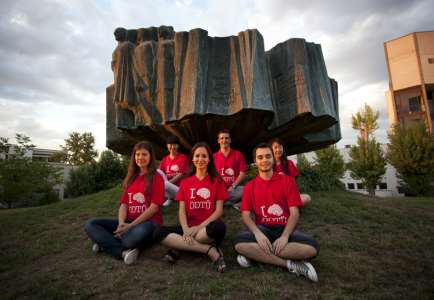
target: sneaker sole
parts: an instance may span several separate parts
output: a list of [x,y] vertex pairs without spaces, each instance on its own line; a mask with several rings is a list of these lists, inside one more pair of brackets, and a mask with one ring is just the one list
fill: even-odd
[[308,262],[304,262],[306,266],[307,266],[309,270],[308,274],[310,274],[311,275],[307,278],[314,282],[318,282],[318,276],[315,269],[312,264]]
[[251,266],[251,265],[247,258],[241,255],[238,255],[237,257],[237,261],[240,266],[244,268],[247,268]]
[[130,251],[125,255],[124,260],[125,264],[130,265],[136,262],[138,257],[139,253],[138,249],[134,249]]

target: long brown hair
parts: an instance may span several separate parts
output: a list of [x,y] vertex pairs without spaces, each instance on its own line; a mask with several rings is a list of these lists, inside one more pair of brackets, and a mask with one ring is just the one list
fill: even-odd
[[152,185],[152,181],[154,176],[156,172],[156,167],[155,156],[153,148],[151,142],[145,141],[139,142],[133,147],[126,177],[124,179],[122,185],[123,190],[125,191],[139,174],[140,170],[139,166],[135,163],[135,152],[141,149],[144,149],[148,151],[150,155],[150,159],[149,163],[147,167],[147,173],[143,175],[146,180],[145,194],[149,192]]
[[[205,148],[208,154],[209,158],[209,162],[207,166],[207,172],[209,175],[212,182],[214,182],[215,177],[219,180],[222,180],[221,179],[215,168],[213,155],[210,146],[205,142],[198,142],[192,147],[190,157],[190,162],[194,161],[193,160],[194,153],[197,149],[201,147]],[[196,172],[196,168],[193,163],[190,163],[190,170],[188,176],[193,176]]]
[[[282,154],[280,160],[283,170],[284,173],[288,175],[288,164],[287,155],[282,140],[276,137],[276,138],[271,139],[269,143],[272,148],[273,143],[276,143],[281,145],[283,150],[282,149]],[[274,151],[272,151],[275,162],[275,166],[276,164],[276,159],[274,156]]]

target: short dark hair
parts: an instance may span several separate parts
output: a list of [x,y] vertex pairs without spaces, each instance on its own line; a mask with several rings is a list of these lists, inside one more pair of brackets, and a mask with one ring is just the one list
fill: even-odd
[[252,156],[253,154],[253,159],[255,162],[256,158],[256,153],[257,149],[262,148],[266,148],[270,149],[271,153],[273,153],[272,148],[270,144],[266,143],[263,143],[265,142],[259,144],[253,149]]
[[170,135],[166,140],[166,144],[177,144],[179,145],[180,143],[178,137],[174,135]]
[[227,129],[221,129],[217,134],[217,138],[218,138],[220,134],[229,134],[230,137],[230,131]]

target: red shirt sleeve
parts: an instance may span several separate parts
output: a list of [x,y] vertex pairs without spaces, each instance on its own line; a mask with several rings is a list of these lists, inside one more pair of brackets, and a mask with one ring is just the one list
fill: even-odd
[[293,162],[292,160],[288,160],[288,175],[292,177],[296,177],[299,176],[299,172],[297,168]]
[[161,206],[164,202],[165,189],[164,188],[164,181],[161,175],[157,172],[157,174],[156,172],[152,181],[152,185],[151,192],[152,192],[151,199],[151,203]]
[[254,179],[245,185],[242,195],[242,199],[241,204],[240,211],[253,211],[253,207],[252,202],[253,201],[252,196],[253,191],[252,188],[252,183]]
[[119,207],[122,204],[127,204],[128,202],[128,195],[126,189],[122,194],[120,200]]
[[161,160],[160,164],[159,169],[163,171],[165,174],[166,164],[166,157],[165,157]]
[[244,157],[240,151],[239,153],[239,168],[240,172],[246,172],[248,168],[247,169],[247,165],[245,161]]
[[185,155],[183,155],[182,158],[182,160],[180,164],[180,173],[184,173],[183,174],[187,173],[188,169],[188,165],[189,161],[188,157]]
[[303,206],[303,202],[301,201],[300,194],[297,187],[295,180],[293,177],[285,176],[285,191],[287,199],[288,207],[295,206]]
[[175,200],[178,201],[185,201],[185,197],[184,192],[185,190],[186,180],[183,180],[180,185],[180,187],[176,195]]
[[216,200],[221,200],[225,201],[228,200],[229,197],[227,191],[226,186],[222,179],[218,178],[213,179],[216,180]]

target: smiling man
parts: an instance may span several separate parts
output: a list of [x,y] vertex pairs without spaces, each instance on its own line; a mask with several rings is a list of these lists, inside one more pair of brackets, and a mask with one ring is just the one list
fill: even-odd
[[[243,267],[250,267],[250,259],[260,262],[287,268],[291,273],[304,276],[315,282],[319,281],[318,276],[312,264],[303,260],[314,258],[318,254],[319,248],[318,243],[310,236],[295,229],[299,218],[299,211],[298,207],[303,205],[297,188],[293,178],[273,172],[274,159],[271,147],[267,144],[260,144],[253,150],[253,155],[259,174],[245,186],[242,198],[241,211],[242,220],[248,229],[237,234],[235,238],[235,248],[238,253],[237,261]],[[251,214],[256,218],[252,219]]]
[[239,186],[246,176],[247,166],[244,157],[240,151],[235,150],[230,147],[231,139],[229,130],[223,129],[218,132],[217,141],[220,147],[219,151],[213,154],[215,167],[218,173],[224,181],[229,195],[229,200],[225,204],[225,206],[230,206],[240,201],[243,191],[243,187]]

